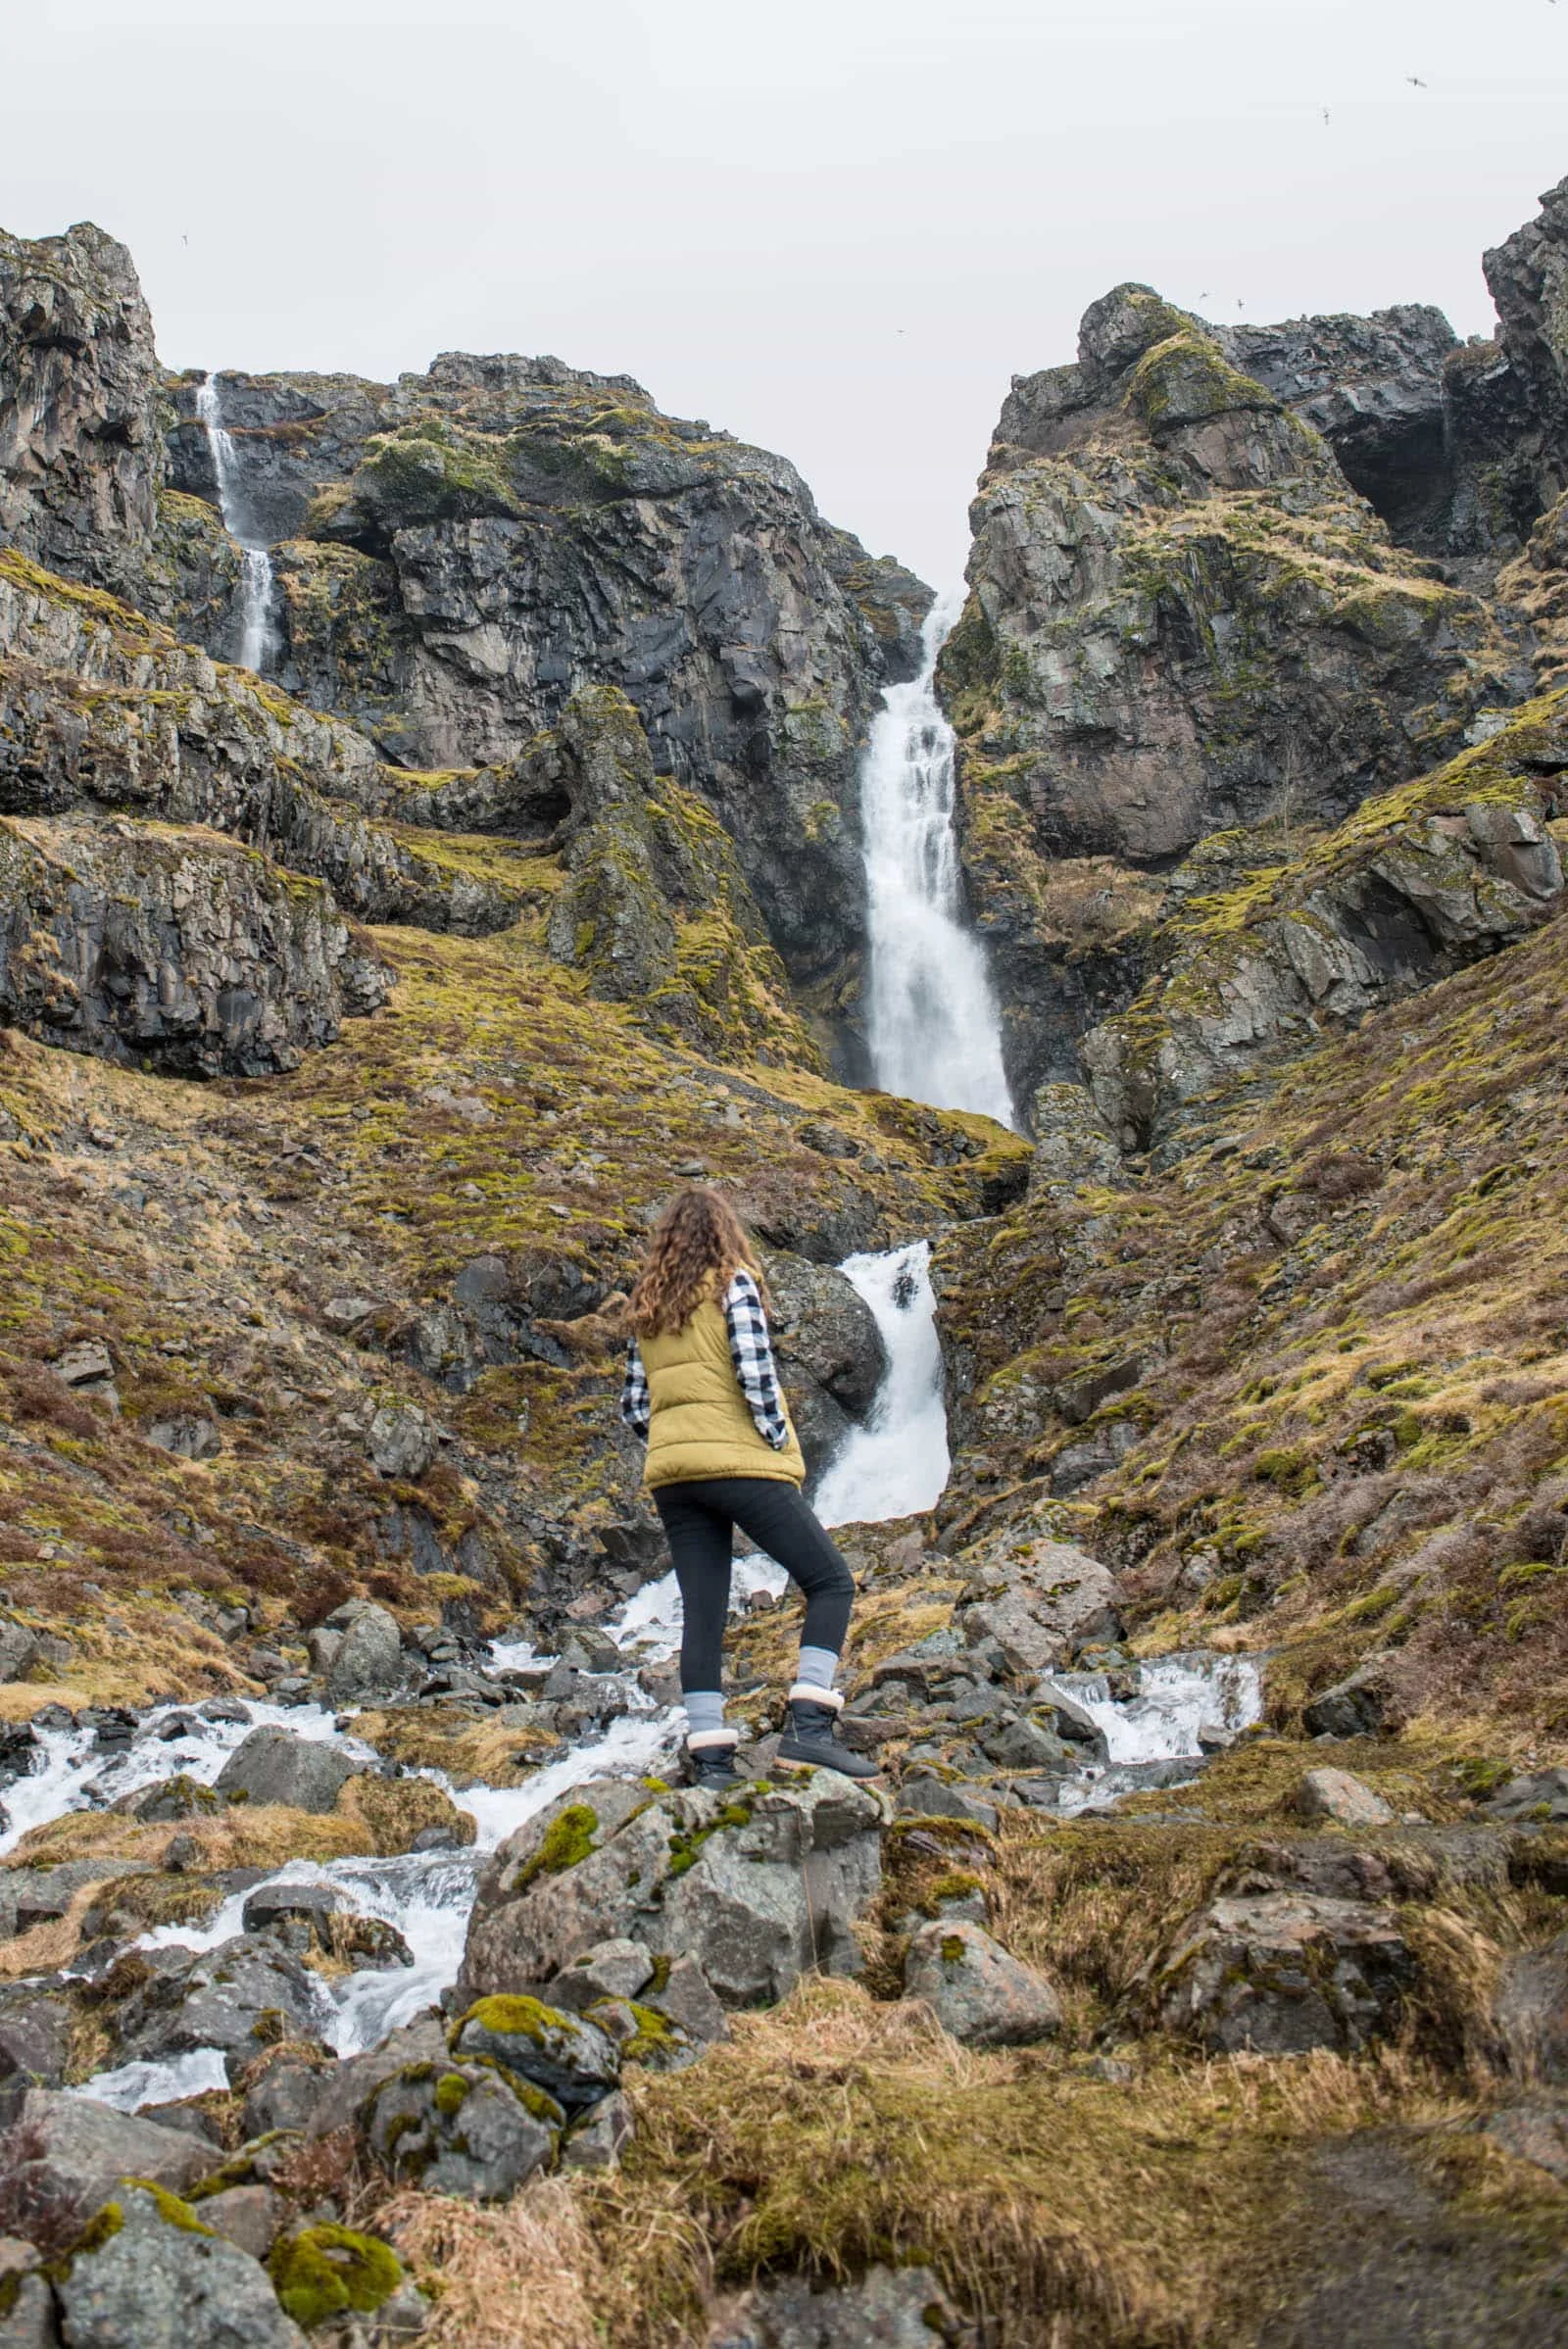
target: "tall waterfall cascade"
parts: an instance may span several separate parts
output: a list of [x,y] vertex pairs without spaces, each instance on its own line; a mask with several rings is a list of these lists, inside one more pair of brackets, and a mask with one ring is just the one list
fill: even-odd
[[224,526],[241,547],[241,574],[239,588],[240,641],[237,656],[240,665],[260,673],[278,651],[279,640],[274,613],[275,584],[270,551],[257,530],[246,501],[233,438],[222,422],[220,394],[217,376],[209,373],[197,391],[197,412],[208,437]]
[[853,1255],[839,1267],[870,1308],[882,1339],[888,1366],[865,1425],[852,1431],[825,1473],[816,1497],[816,1511],[826,1526],[872,1522],[928,1509],[941,1497],[950,1465],[942,1362],[929,1271],[930,1244],[922,1241],[887,1253]]
[[936,698],[935,666],[942,644],[957,615],[961,601],[956,594],[940,597],[923,624],[923,668],[912,682],[888,689],[870,735],[861,769],[861,815],[867,881],[870,953],[868,1030],[874,1083],[881,1089],[936,1106],[979,1112],[1011,1126],[1016,1117],[1003,1063],[1000,1015],[982,943],[964,921],[961,875],[955,825],[956,739]]

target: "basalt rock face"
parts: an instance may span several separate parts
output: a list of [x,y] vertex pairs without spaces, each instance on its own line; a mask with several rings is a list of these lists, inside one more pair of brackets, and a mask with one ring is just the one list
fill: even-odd
[[[277,538],[286,644],[280,680],[314,704],[362,720],[389,756],[415,766],[504,765],[587,684],[615,685],[629,697],[650,739],[656,769],[702,796],[726,827],[778,948],[799,976],[815,978],[860,937],[861,916],[855,776],[857,755],[882,683],[914,673],[928,589],[822,521],[793,466],[699,423],[664,416],[633,380],[573,370],[558,361],[449,354],[392,387],[316,376],[221,377],[222,404],[257,526]],[[174,486],[203,498],[215,495],[210,454],[193,420],[195,382],[173,387],[180,417],[170,440]]]
[[142,585],[153,544],[165,465],[163,394],[150,318],[128,252],[97,227],[83,222],[63,235],[32,242],[0,232],[0,543],[13,543],[59,572],[126,593]]

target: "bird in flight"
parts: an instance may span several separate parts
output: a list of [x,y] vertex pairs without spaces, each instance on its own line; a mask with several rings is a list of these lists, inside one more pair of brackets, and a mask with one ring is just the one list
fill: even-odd
[[1329,123],[1331,120],[1330,110],[1325,107],[1322,111],[1322,118],[1325,124]]
[[1411,75],[1406,77],[1410,85],[1424,90],[1429,86],[1426,81],[1417,76]]

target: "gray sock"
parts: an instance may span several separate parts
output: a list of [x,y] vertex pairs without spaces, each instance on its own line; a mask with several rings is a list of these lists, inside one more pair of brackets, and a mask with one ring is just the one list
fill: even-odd
[[719,1730],[724,1727],[724,1698],[720,1691],[694,1690],[683,1692],[683,1702],[686,1715],[688,1736]]
[[800,1650],[796,1682],[831,1692],[839,1656],[826,1648],[803,1644]]

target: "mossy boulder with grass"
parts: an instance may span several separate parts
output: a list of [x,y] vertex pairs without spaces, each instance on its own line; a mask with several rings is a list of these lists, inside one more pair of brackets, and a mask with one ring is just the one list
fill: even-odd
[[268,2260],[268,2271],[281,2308],[298,2324],[309,2329],[336,2317],[371,2316],[398,2292],[405,2278],[401,2263],[387,2243],[334,2224],[320,2224],[282,2237],[274,2246]]
[[137,2180],[127,2180],[83,2237],[60,2262],[55,2288],[67,2339],[108,2343],[196,2342],[212,2337],[212,2311],[222,2311],[223,2339],[238,2349],[303,2349],[304,2336],[258,2262],[204,2225],[194,2211],[172,2195]]
[[367,2102],[361,2126],[368,2152],[393,2177],[429,2190],[486,2201],[505,2200],[555,2157],[564,2120],[563,2108],[521,2075],[513,2075],[503,2063],[454,2057],[449,2063],[410,2065],[382,2083]]
[[822,1771],[740,1790],[731,1800],[693,1790],[651,1791],[614,1783],[589,1783],[528,1822],[486,1863],[470,1922],[462,1979],[470,1999],[506,1998],[526,1987],[548,2000],[551,1978],[605,1941],[630,1939],[657,1957],[692,1959],[725,2006],[749,2006],[776,2001],[805,1972],[858,1972],[861,1960],[855,1928],[879,1889],[884,1798]]
[[591,2017],[568,2013],[526,1995],[493,1995],[478,1999],[454,2025],[448,2038],[455,2057],[487,2058],[547,2092],[570,2111],[592,2103],[617,2085],[620,2067],[619,2046]]

